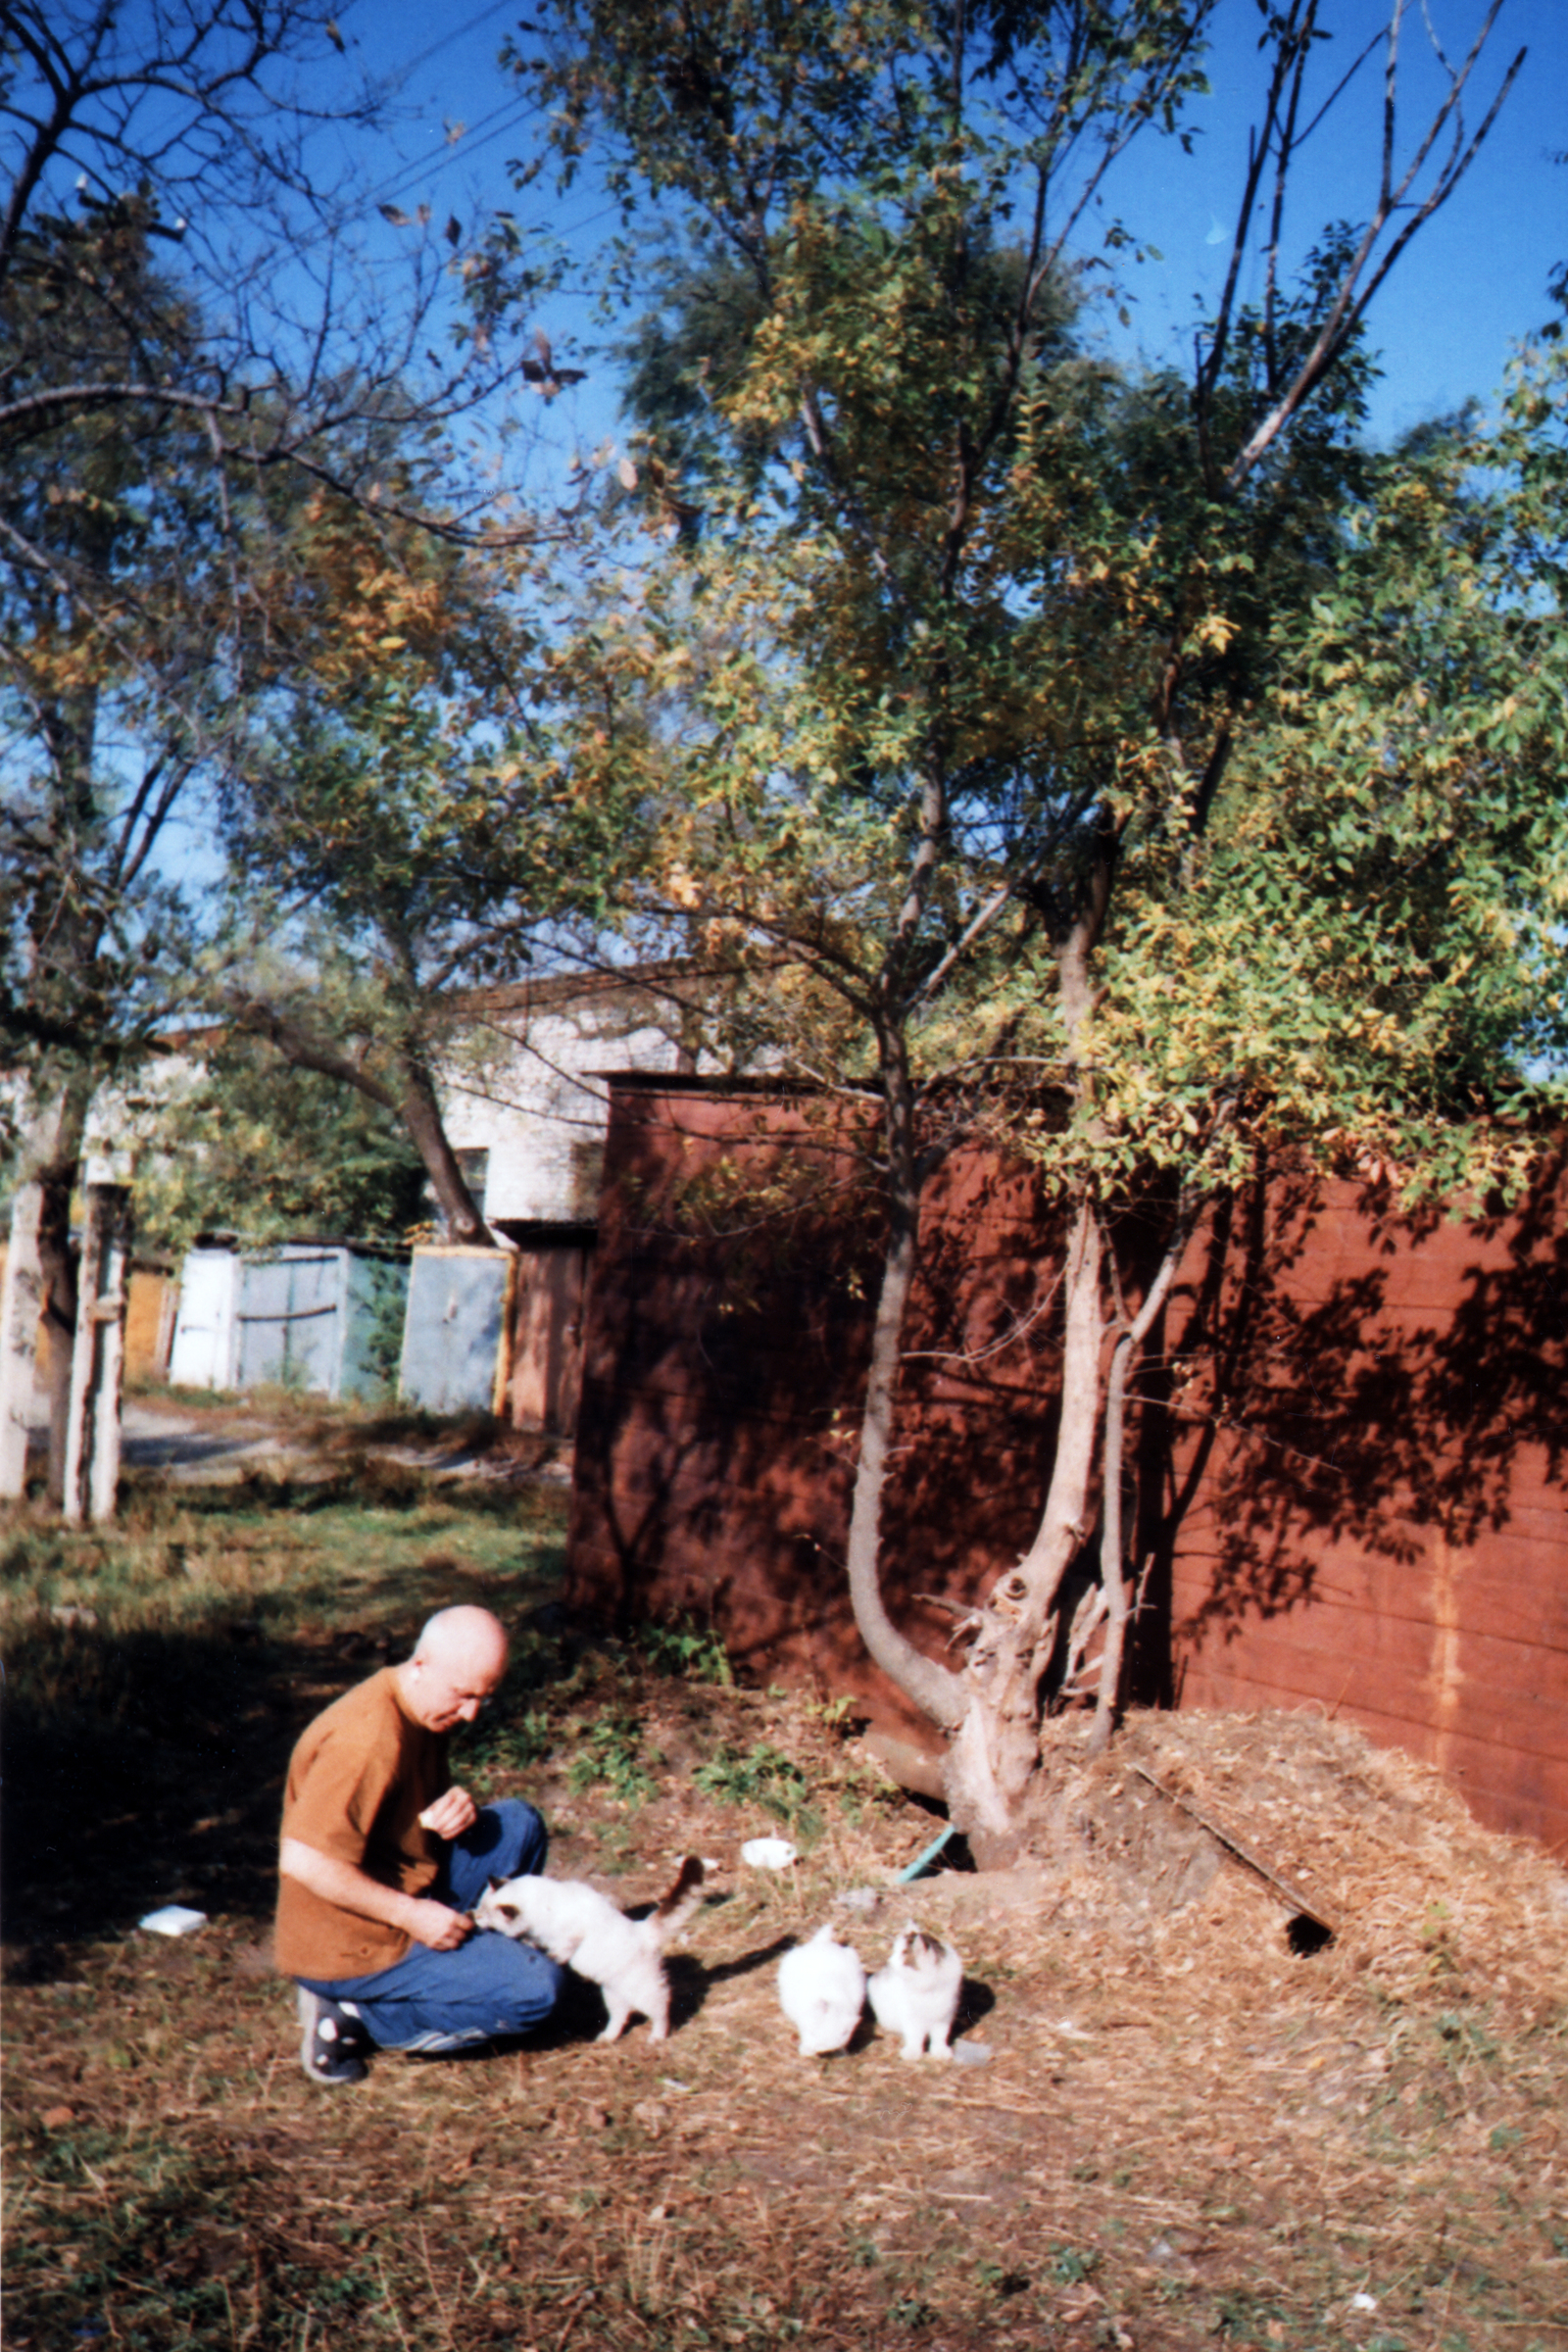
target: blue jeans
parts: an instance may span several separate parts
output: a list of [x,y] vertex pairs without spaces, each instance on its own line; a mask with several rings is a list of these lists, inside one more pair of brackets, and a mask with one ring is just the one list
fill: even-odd
[[[379,2046],[430,2053],[452,2051],[476,2042],[521,2034],[545,2022],[556,2007],[567,1971],[534,1947],[494,1933],[479,1932],[455,1950],[437,1951],[416,1944],[396,1966],[368,1976],[335,1981],[297,1979],[306,1988],[351,2006]],[[465,1912],[476,1905],[490,1880],[543,1874],[549,1839],[541,1815],[521,1800],[507,1799],[481,1809],[472,1827],[450,1844],[428,1896]]]

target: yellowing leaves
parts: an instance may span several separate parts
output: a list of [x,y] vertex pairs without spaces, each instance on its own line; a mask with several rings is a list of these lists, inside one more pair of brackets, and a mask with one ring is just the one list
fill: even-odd
[[1238,637],[1238,624],[1230,615],[1212,612],[1201,617],[1193,631],[1194,641],[1206,651],[1223,655]]

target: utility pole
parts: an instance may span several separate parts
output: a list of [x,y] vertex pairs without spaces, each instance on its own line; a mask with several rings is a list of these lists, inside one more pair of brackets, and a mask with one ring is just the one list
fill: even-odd
[[68,1522],[108,1522],[115,1513],[121,1456],[121,1395],[124,1356],[123,1337],[130,1255],[131,1195],[127,1186],[90,1182],[87,1186],[67,1439],[64,1514]]

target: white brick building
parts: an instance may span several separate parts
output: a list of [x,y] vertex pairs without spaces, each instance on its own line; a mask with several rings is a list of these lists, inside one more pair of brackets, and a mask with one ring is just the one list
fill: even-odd
[[474,993],[462,1001],[472,1026],[437,1074],[448,1139],[464,1161],[488,1223],[505,1238],[521,1243],[546,1231],[594,1226],[609,1100],[603,1073],[632,1069],[658,1074],[694,1066],[678,1043],[678,1011],[635,972],[558,976]]

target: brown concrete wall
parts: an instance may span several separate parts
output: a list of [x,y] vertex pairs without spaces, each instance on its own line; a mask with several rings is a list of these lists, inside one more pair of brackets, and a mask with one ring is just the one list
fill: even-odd
[[[1307,1193],[1282,1181],[1232,1210],[1194,1246],[1140,1392],[1148,1401],[1130,1450],[1138,1473],[1137,1562],[1149,1581],[1137,1666],[1140,1695],[1185,1705],[1322,1705],[1445,1767],[1487,1821],[1568,1846],[1568,1542],[1561,1484],[1568,1444],[1568,1186],[1559,1160],[1521,1214],[1466,1224],[1399,1224],[1348,1185]],[[740,1666],[859,1694],[888,1728],[915,1729],[910,1711],[866,1662],[850,1615],[841,1573],[877,1238],[874,1206],[857,1189],[855,1154],[827,1113],[711,1090],[641,1084],[614,1093],[598,1255],[589,1298],[570,1554],[572,1599],[623,1623],[687,1610],[718,1625]],[[900,1392],[900,1446],[885,1521],[891,1605],[913,1639],[938,1652],[952,1621],[920,1595],[962,1600],[1030,1540],[1050,1465],[1059,1363],[1054,1292],[1060,1238],[1028,1173],[977,1152],[950,1160],[928,1196],[925,1261]],[[1148,1237],[1129,1219],[1117,1236],[1134,1283]]]

